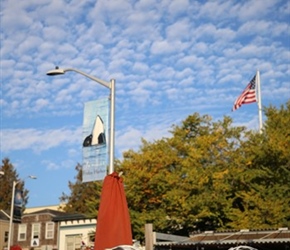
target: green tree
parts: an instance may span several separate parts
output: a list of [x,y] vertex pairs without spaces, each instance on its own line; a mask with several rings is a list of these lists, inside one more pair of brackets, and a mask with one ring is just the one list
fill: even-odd
[[248,228],[252,229],[289,226],[290,205],[289,200],[289,145],[289,121],[289,102],[286,108],[282,106],[280,110],[273,107],[265,108],[265,114],[267,118],[263,134],[240,127],[233,126],[231,117],[224,117],[222,121],[213,122],[211,117],[194,114],[186,118],[180,126],[173,126],[172,137],[159,140],[150,143],[142,139],[142,145],[137,152],[130,150],[123,154],[124,160],[118,162],[118,171],[124,171],[126,192],[130,211],[135,238],[142,239],[144,232],[144,224],[150,222],[154,224],[155,231],[186,235],[195,230],[235,229]]
[[230,227],[236,227],[251,228],[290,227],[290,185],[289,187],[290,174],[290,104],[289,100],[286,105],[282,105],[280,109],[271,106],[265,109],[265,116],[267,117],[262,134],[252,131],[247,134],[247,139],[242,145],[241,150],[248,162],[245,166],[239,166],[245,170],[235,177],[236,186],[234,187],[235,199],[237,206],[233,206],[229,217],[231,220]]
[[171,132],[173,136],[169,138],[163,138],[152,143],[142,140],[143,144],[138,152],[131,151],[125,152],[123,161],[119,162],[118,170],[124,172],[126,192],[131,215],[134,234],[136,238],[142,238],[144,234],[144,224],[148,222],[154,223],[154,228],[160,232],[187,235],[192,231],[198,229],[203,230],[223,227],[228,221],[226,214],[229,204],[228,195],[231,181],[229,177],[230,170],[235,168],[229,164],[238,160],[239,155],[237,150],[241,142],[241,134],[246,128],[232,128],[232,120],[226,116],[223,121],[213,122],[209,116],[201,116],[197,113],[190,116],[179,126],[174,126]]
[[1,164],[0,171],[4,171],[4,175],[0,175],[0,209],[1,209],[9,213],[11,205],[12,192],[13,188],[13,182],[15,181],[19,182],[16,187],[17,189],[22,191],[23,205],[23,210],[24,210],[29,198],[28,194],[29,192],[25,187],[25,182],[20,180],[18,174],[16,170],[8,158],[4,158],[2,161],[2,166]]
[[94,217],[97,215],[99,204],[101,189],[102,182],[98,181],[90,182],[82,182],[82,167],[79,163],[75,168],[77,172],[75,179],[77,180],[74,183],[69,181],[68,185],[71,192],[70,194],[63,193],[61,197],[60,196],[60,201],[66,204],[64,210],[69,213],[80,213],[85,214],[89,216]]
[[[213,121],[211,117],[206,115],[202,116],[196,113],[187,117],[180,125],[174,125],[171,132],[172,136],[151,142],[142,139],[142,144],[138,151],[129,150],[123,153],[123,160],[115,160],[115,168],[117,172],[123,171],[123,175],[126,195],[131,217],[134,238],[142,240],[144,236],[144,224],[153,222],[155,231],[175,234],[186,235],[195,230],[237,229],[246,228],[253,229],[289,226],[290,215],[290,191],[289,187],[290,171],[290,101],[279,109],[273,107],[265,108],[266,120],[262,134],[245,128],[233,126],[231,118],[225,117],[219,121]],[[81,183],[82,168],[79,164],[76,168],[77,174],[75,183],[69,182],[71,194],[62,196],[61,200],[67,202],[67,211],[97,215],[102,182]]]

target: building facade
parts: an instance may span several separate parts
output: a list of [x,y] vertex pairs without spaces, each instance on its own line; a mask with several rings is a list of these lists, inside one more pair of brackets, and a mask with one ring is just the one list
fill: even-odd
[[94,247],[94,243],[96,226],[97,220],[93,218],[88,218],[83,215],[77,214],[73,215],[64,215],[54,218],[54,221],[59,225],[58,242],[57,247],[58,245],[58,250],[73,250],[90,249]]
[[[97,220],[88,218],[84,215],[80,214],[69,214],[62,211],[51,209],[34,210],[34,209],[25,212],[22,216],[21,223],[13,223],[12,231],[11,246],[18,246],[23,250],[82,250],[90,248],[94,246],[94,241],[96,225]],[[1,239],[2,245],[0,250],[6,250],[8,241],[9,223],[9,217],[6,216],[5,221],[5,227],[1,225],[1,237],[3,236],[3,240]],[[0,223],[2,223],[1,216],[0,218]],[[5,232],[2,233],[2,227]],[[5,240],[5,234],[7,239]]]
[[0,250],[4,250],[7,249],[8,242],[9,228],[9,216],[5,211],[1,210],[0,211]]
[[62,214],[64,214],[64,212],[49,209],[45,209],[31,213],[22,215],[21,223],[17,224],[14,224],[12,239],[12,245],[16,245],[20,246],[24,250],[28,250],[32,249],[37,250],[48,250],[57,249],[58,228],[59,226],[57,222],[53,221],[53,218]]

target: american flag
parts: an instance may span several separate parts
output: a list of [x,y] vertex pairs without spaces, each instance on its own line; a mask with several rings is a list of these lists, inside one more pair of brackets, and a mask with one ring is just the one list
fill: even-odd
[[233,111],[237,110],[243,104],[247,104],[255,102],[257,102],[256,95],[256,74],[253,78],[242,93],[236,100],[234,103],[232,110]]

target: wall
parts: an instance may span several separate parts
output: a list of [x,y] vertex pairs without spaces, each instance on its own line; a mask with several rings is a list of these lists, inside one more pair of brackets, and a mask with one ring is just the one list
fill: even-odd
[[90,242],[88,235],[93,232],[94,233],[96,229],[96,219],[78,219],[80,220],[76,220],[64,221],[60,222],[59,230],[58,249],[59,250],[66,250],[65,245],[66,247],[66,236],[74,235],[78,235],[83,242],[84,242],[86,246],[93,246],[94,242]]
[[5,239],[5,232],[9,232],[9,221],[7,220],[0,220],[0,250],[3,250],[5,246],[6,248],[8,243],[8,238]]

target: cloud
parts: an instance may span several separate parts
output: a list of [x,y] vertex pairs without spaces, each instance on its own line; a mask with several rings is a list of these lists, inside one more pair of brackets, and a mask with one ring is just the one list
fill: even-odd
[[276,1],[271,0],[259,1],[252,0],[240,4],[238,7],[238,16],[241,20],[252,19],[259,19],[264,17],[272,13],[274,8],[275,8]]
[[118,140],[116,142],[116,146],[118,150],[118,154],[120,158],[121,156],[121,152],[123,152],[129,150],[129,149],[138,150],[141,143],[141,138],[145,139],[145,140],[153,142],[153,141],[161,139],[164,137],[168,137],[169,135],[169,125],[165,123],[161,122],[157,127],[155,123],[154,126],[143,126],[139,128],[135,128],[130,126],[127,127],[126,130],[118,132],[117,135]]
[[241,37],[241,35],[250,36],[256,36],[257,34],[264,35],[268,34],[269,30],[271,30],[274,32],[271,32],[271,37],[279,36],[287,33],[288,28],[288,24],[283,22],[282,23],[278,22],[273,22],[262,20],[254,20],[256,21],[252,21],[246,22],[239,27],[238,33]]
[[76,166],[76,162],[72,160],[68,159],[60,162],[55,162],[47,160],[42,161],[41,163],[44,167],[45,165],[46,170],[51,171],[56,171],[62,169],[68,169],[74,167],[72,166]]
[[[109,82],[112,78],[116,79],[116,97],[115,104],[116,158],[122,157],[122,152],[129,149],[139,150],[142,137],[151,142],[170,135],[171,124],[177,125],[189,115],[195,112],[212,116],[215,121],[226,115],[232,116],[235,125],[244,125],[249,128],[258,128],[257,104],[247,105],[235,112],[230,112],[234,101],[259,68],[261,74],[262,104],[279,106],[289,100],[289,28],[290,1],[261,0],[229,1],[191,1],[187,0],[169,1],[139,0],[141,1],[113,0],[84,1],[34,0],[21,1],[13,0],[3,0],[1,4],[1,92],[0,101],[1,115],[0,130],[1,155],[8,155],[22,175],[33,172],[43,181],[31,193],[40,192],[33,197],[30,204],[57,203],[62,191],[67,189],[67,184],[75,175],[74,168],[78,162],[82,163],[82,152],[81,148],[83,108],[85,102],[109,96],[110,91],[99,84],[77,73],[69,72],[61,76],[50,77],[45,74],[56,66],[79,69],[91,75]],[[45,193],[49,184],[45,181],[51,173],[59,179],[53,195]]]
[[48,150],[55,147],[63,147],[67,145],[75,144],[79,143],[79,138],[81,138],[80,129],[76,129],[74,130],[65,128],[61,128],[53,130],[52,129],[48,130],[41,130],[33,128],[27,129],[7,129],[1,130],[1,151],[5,153],[6,152],[22,150],[31,149],[36,153],[39,153],[43,151]]
[[183,51],[184,49],[188,48],[189,44],[188,43],[184,43],[180,41],[173,41],[169,42],[168,40],[161,40],[163,41],[159,41],[153,42],[153,43],[151,47],[151,52],[153,55],[166,54],[171,54],[177,52]]
[[[32,25],[33,21],[29,15],[27,15],[27,13],[24,8],[23,3],[14,4],[16,3],[12,1],[5,1],[1,4],[3,9],[1,19],[1,27],[5,27],[6,35],[12,35],[17,36],[18,34],[17,35],[18,30],[20,30],[29,26]],[[15,18],[15,15],[11,15],[11,13],[17,13],[17,18]]]

